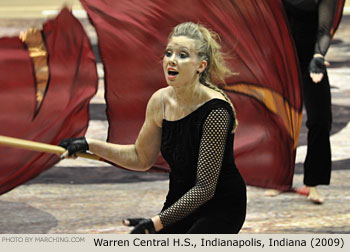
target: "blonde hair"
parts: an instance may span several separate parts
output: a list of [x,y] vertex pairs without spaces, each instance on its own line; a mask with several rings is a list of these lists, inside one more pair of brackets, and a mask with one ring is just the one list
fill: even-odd
[[200,75],[199,81],[204,85],[222,94],[225,98],[232,108],[234,115],[234,119],[233,132],[234,132],[238,124],[234,107],[232,103],[224,91],[217,86],[212,83],[220,83],[221,85],[225,85],[225,78],[234,74],[226,65],[224,58],[224,54],[221,50],[221,45],[216,41],[220,39],[219,35],[215,32],[210,30],[204,26],[200,24],[196,24],[191,22],[186,22],[180,24],[176,26],[170,34],[169,39],[174,36],[184,36],[189,38],[195,40],[195,48],[198,55],[201,60],[207,60],[207,67]]

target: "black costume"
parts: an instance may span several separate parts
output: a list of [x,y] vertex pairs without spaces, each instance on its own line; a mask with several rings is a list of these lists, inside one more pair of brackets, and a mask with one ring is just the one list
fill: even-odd
[[196,110],[180,120],[168,121],[163,117],[161,150],[163,157],[169,164],[171,168],[169,190],[163,209],[159,215],[165,228],[158,233],[238,233],[244,222],[246,214],[246,186],[234,162],[233,147],[234,135],[232,131],[234,120],[234,116],[231,106],[225,101],[218,99],[212,99],[201,106]]
[[[306,125],[308,129],[308,138],[307,155],[304,164],[304,184],[308,186],[327,185],[330,183],[331,169],[331,149],[329,140],[332,121],[330,87],[327,72],[323,63],[323,58],[313,58],[314,54],[318,54],[325,55],[329,47],[331,39],[331,30],[336,9],[337,4],[337,0],[283,0],[283,2],[287,15],[298,54],[301,69],[304,95],[304,103],[307,114],[307,120]],[[319,72],[312,69],[319,66],[324,75],[320,83],[314,83],[310,77],[310,72]],[[320,59],[322,64],[319,64]]]

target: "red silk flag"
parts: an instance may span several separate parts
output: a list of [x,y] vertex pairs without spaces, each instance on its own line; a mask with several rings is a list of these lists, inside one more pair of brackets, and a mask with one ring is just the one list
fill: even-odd
[[331,33],[332,37],[333,37],[340,23],[342,16],[345,3],[345,0],[338,0],[338,2],[336,8],[336,12],[333,21],[332,30],[331,28]]
[[[0,38],[0,135],[2,135],[52,144],[57,144],[63,138],[80,136],[84,135],[87,129],[89,117],[88,106],[90,100],[97,90],[98,79],[95,58],[88,38],[79,22],[68,9],[63,9],[56,18],[45,23],[41,32],[32,30],[27,33],[23,43],[18,37]],[[35,152],[8,147],[0,146],[0,194],[4,193],[38,175],[59,161],[59,157],[55,155]]]
[[[189,21],[202,23],[220,34],[222,47],[229,55],[228,64],[239,74],[228,79],[224,88],[235,106],[239,123],[234,147],[236,163],[247,184],[256,186],[286,190],[290,189],[293,177],[296,146],[301,124],[302,102],[298,68],[294,49],[281,2],[277,1],[262,1],[254,0],[238,1],[220,0],[216,1],[202,0],[163,1],[159,0],[132,1],[126,0],[81,0],[97,32],[101,57],[104,65],[107,112],[109,124],[108,141],[123,144],[129,144],[134,142],[143,123],[147,101],[156,90],[167,85],[162,70],[161,60],[167,43],[167,38],[173,27],[182,22]],[[160,156],[154,168],[170,169]]]

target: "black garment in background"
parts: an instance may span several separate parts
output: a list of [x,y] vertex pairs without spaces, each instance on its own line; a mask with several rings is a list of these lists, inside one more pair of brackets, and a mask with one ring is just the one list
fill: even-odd
[[[165,223],[172,221],[172,223],[166,226],[158,233],[197,233],[201,234],[208,233],[215,233],[219,234],[228,233],[238,233],[244,222],[246,214],[246,186],[234,162],[233,148],[234,134],[231,133],[234,118],[232,110],[229,104],[225,101],[218,99],[214,99],[207,102],[187,116],[179,120],[171,121],[163,120],[161,151],[164,158],[169,164],[171,168],[170,176],[169,191],[161,213],[160,214]],[[218,112],[219,119],[221,111],[228,114],[229,124],[227,135],[224,141],[222,161],[214,195],[211,199],[198,207],[182,218],[177,217],[191,206],[182,204],[181,198],[186,194],[195,201],[199,201],[197,197],[201,197],[202,193],[197,193],[189,194],[190,190],[195,186],[198,179],[198,175],[197,170],[200,163],[200,152],[202,149],[211,146],[203,146],[203,138],[206,127],[219,127],[223,122],[219,120],[214,121],[208,125],[204,124],[213,112]],[[207,139],[209,143],[215,143],[218,136],[207,136],[205,136],[213,139]],[[211,162],[205,161],[203,165],[206,165]],[[206,167],[204,172],[210,167]]]
[[302,76],[304,96],[304,103],[307,115],[307,120],[306,125],[308,129],[308,136],[307,155],[304,164],[304,184],[308,186],[329,185],[331,174],[331,149],[329,140],[332,121],[330,86],[327,71],[320,83],[314,83],[310,77],[308,66],[314,54],[318,53],[324,56],[328,50],[331,38],[330,33],[337,4],[337,0],[283,0],[284,5],[295,42],[299,58]]

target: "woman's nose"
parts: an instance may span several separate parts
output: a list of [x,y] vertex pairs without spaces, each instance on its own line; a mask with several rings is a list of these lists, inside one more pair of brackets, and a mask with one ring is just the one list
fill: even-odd
[[170,58],[169,59],[169,64],[173,65],[172,66],[176,65],[176,61],[175,54],[172,54]]

